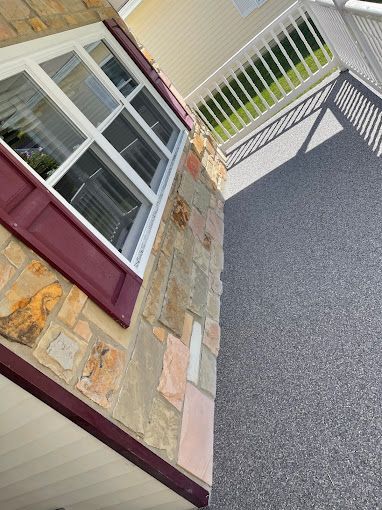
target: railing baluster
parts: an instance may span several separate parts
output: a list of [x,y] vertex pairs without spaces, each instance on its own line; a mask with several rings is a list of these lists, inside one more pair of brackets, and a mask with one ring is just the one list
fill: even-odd
[[271,34],[273,38],[282,52],[287,61],[291,67],[297,78],[300,82],[304,82],[304,80],[302,76],[295,65],[282,44],[275,32],[272,29]]
[[253,98],[250,96],[246,90],[243,85],[237,77],[235,72],[233,71],[231,71],[231,75],[237,83],[243,92],[258,114],[260,117],[262,114],[262,112],[255,102]]
[[312,71],[305,61],[304,57],[303,56],[299,50],[297,46],[293,40],[284,24],[280,24],[281,27],[284,34],[299,58],[309,76],[310,77],[314,76]]
[[247,54],[249,53],[245,53],[244,57],[245,56],[247,60],[248,61],[265,88],[273,99],[274,103],[278,103],[278,99],[270,88],[268,84],[255,65],[252,58]]
[[309,20],[304,11],[300,6],[298,10],[305,23],[312,34],[316,42],[323,53],[328,63],[332,60],[325,47],[320,39],[317,34]]
[[289,14],[289,18],[293,26],[308,50],[308,51],[312,57],[317,66],[318,70],[322,69],[322,67],[320,63],[304,35],[301,31],[299,27],[294,18],[290,15]]
[[226,114],[221,106],[214,96],[212,92],[208,89],[207,88],[208,94],[208,95],[213,102],[222,114],[223,116],[236,133],[240,132],[239,131],[239,130],[236,126],[231,120],[227,114]]
[[246,125],[242,118],[238,115],[237,111],[233,106],[226,95],[223,92],[220,86],[216,83],[215,82],[215,87],[223,98],[224,100],[229,106],[232,112],[238,120],[240,123],[242,127],[246,127]]
[[236,94],[235,90],[231,86],[228,80],[224,77],[223,76],[223,80],[225,84],[229,89],[237,101],[246,113],[248,115],[249,121],[251,117],[254,121],[256,119],[246,107],[244,103],[241,101],[240,97]]
[[246,71],[243,65],[239,62],[238,63],[240,68],[242,72],[243,73],[250,84],[255,91],[261,101],[267,110],[270,106],[266,101],[262,95],[260,91],[249,75]]
[[221,122],[213,111],[208,105],[204,98],[201,98],[202,103],[212,116],[216,122],[219,127],[221,127],[221,128],[227,136],[229,139],[231,136],[231,135],[228,130],[224,127],[223,123]]
[[277,79],[270,67],[266,61],[263,57],[261,53],[256,46],[253,46],[254,49],[257,55],[272,78],[274,82],[277,86],[283,97],[286,97],[286,92]]
[[276,65],[286,80],[292,91],[294,88],[294,86],[291,80],[278,60],[268,43],[263,39],[262,41],[269,54],[273,57],[272,58],[276,64]]
[[220,143],[224,143],[224,139],[217,133],[215,129],[208,120],[202,112],[200,108],[195,104],[197,103],[193,103],[192,107],[198,114],[206,124],[207,126],[216,137],[220,139]]

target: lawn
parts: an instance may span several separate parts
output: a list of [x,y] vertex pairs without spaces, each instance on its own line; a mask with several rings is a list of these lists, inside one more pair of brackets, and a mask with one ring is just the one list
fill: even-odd
[[[219,92],[214,91],[214,98],[233,124],[239,128],[243,128],[243,123],[248,124],[252,120],[250,116],[257,118],[259,114],[249,100],[250,97],[262,113],[267,109],[267,103],[270,107],[279,99],[283,97],[279,87],[283,88],[286,93],[290,92],[292,88],[285,77],[276,64],[269,52],[261,54],[271,70],[276,80],[276,82],[259,58],[251,55],[257,69],[268,86],[270,91],[266,87],[253,68],[248,65],[243,73],[236,75],[241,85],[232,79],[228,81],[229,85],[220,86],[222,91],[237,112],[233,113],[225,100]],[[302,60],[285,36],[278,39],[303,80],[309,76],[305,66],[309,67],[314,74],[318,69],[317,65],[297,31],[293,30],[289,35],[298,49]],[[294,86],[301,84],[301,79],[292,68],[278,45],[271,49]],[[327,59],[306,24],[302,23],[298,26],[322,66],[326,63]],[[236,133],[215,102],[211,99],[206,103],[225,128],[232,135]],[[218,135],[224,140],[228,139],[227,135],[205,106],[199,105],[200,110],[213,127]],[[250,81],[254,83],[260,94],[255,91]],[[325,44],[326,50],[331,57],[329,47]],[[239,97],[240,101],[244,104],[243,108],[235,96]]]

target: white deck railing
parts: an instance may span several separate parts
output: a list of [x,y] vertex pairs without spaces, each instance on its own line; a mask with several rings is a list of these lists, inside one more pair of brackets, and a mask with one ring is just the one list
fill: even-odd
[[353,73],[382,92],[382,5],[371,2],[366,2],[358,0],[305,0],[308,10],[334,51],[345,67],[349,68]]
[[[188,103],[206,123],[216,137],[222,148],[227,149],[275,114],[337,66],[338,62],[324,44],[322,36],[307,13],[305,5],[297,1],[258,34],[186,97]],[[319,49],[321,59],[316,57]]]

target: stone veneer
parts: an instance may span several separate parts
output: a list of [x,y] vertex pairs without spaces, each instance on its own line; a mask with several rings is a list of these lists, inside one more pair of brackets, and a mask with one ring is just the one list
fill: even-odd
[[164,458],[209,487],[212,479],[213,414],[216,383],[216,357],[218,353],[220,336],[219,319],[220,297],[222,290],[220,275],[223,265],[223,200],[220,191],[226,172],[222,157],[205,128],[199,122],[186,145],[158,231],[129,328],[123,329],[80,290],[4,229],[0,230],[0,342],[8,347],[151,448]]
[[[198,120],[183,153],[146,270],[129,329],[124,329],[57,271],[0,226],[0,342],[43,372],[170,462],[207,487],[212,483],[213,414],[216,385],[216,360],[220,341],[219,313],[222,288],[220,277],[223,265],[223,199],[220,191],[226,175],[224,161],[207,129]],[[113,17],[118,18],[116,13],[106,0],[0,0],[0,47]],[[166,76],[158,71],[173,93],[178,94]]]

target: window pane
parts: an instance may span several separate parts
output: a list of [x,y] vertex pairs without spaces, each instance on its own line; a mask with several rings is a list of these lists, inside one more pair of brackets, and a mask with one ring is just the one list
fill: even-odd
[[99,81],[88,69],[74,52],[70,52],[41,64],[41,66],[44,70],[55,82],[68,97],[84,114],[96,127],[118,106],[117,102],[107,90]]
[[114,55],[103,41],[98,41],[85,46],[85,48],[95,61],[102,69],[109,78],[125,97],[128,96],[137,85],[137,82],[132,77],[126,69]]
[[130,258],[133,253],[148,214],[149,207],[134,196],[124,183],[116,176],[93,150],[89,149],[76,162],[56,185],[55,189],[110,242],[120,251]]
[[132,105],[140,115],[156,134],[160,139],[169,149],[173,149],[178,135],[179,131],[162,110],[149,95],[146,91],[143,90],[136,95],[131,102]]
[[125,112],[122,112],[102,133],[147,184],[155,191],[157,190],[165,169],[167,162],[166,157],[160,157],[156,151],[155,152],[150,141],[143,136],[127,117]]
[[45,179],[52,175],[59,165],[69,157],[84,140],[83,136],[78,132],[38,86],[30,79],[26,73],[20,73],[10,78],[0,81],[0,137],[13,149],[33,168]]

